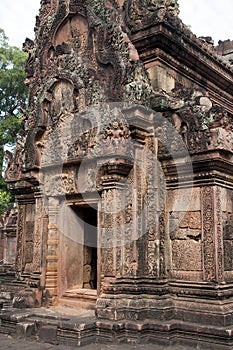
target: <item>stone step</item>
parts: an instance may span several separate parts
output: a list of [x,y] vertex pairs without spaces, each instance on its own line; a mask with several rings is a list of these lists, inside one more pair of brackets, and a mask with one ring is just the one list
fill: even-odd
[[91,300],[81,299],[68,297],[64,297],[59,299],[59,303],[61,306],[74,307],[79,309],[94,310],[95,308],[96,301],[94,299],[93,301]]
[[63,295],[59,300],[58,305],[75,307],[81,309],[94,310],[95,308],[97,296],[97,291],[93,289],[85,289],[81,288],[83,289],[71,289],[67,291]]

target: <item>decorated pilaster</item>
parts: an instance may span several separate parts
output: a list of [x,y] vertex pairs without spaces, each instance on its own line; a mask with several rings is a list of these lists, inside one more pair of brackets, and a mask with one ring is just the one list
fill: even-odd
[[204,186],[201,192],[202,214],[203,255],[203,277],[204,281],[211,282],[219,283],[224,282],[223,247],[223,228],[224,222],[222,216],[221,194],[221,190],[216,186]]

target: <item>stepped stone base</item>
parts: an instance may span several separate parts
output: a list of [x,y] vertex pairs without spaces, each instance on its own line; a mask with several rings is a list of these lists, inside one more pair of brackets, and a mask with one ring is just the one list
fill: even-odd
[[153,320],[137,321],[115,321],[101,320],[96,318],[93,310],[76,309],[62,306],[54,308],[28,309],[21,310],[17,309],[11,309],[1,310],[0,318],[1,320],[0,332],[13,335],[22,338],[27,338],[36,339],[40,341],[55,344],[60,344],[77,347],[95,343],[106,344],[155,344],[159,346],[174,346],[174,348],[180,345],[190,348],[199,349],[228,350],[232,349],[233,343],[233,327],[210,325],[203,326],[203,324],[172,319],[168,321]]

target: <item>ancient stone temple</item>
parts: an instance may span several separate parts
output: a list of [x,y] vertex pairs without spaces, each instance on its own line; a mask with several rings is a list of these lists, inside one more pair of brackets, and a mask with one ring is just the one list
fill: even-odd
[[[82,323],[82,330],[60,323],[56,329],[59,338],[76,345],[91,341],[108,341],[198,344],[210,348],[230,349],[233,343],[233,73],[227,44],[221,43],[215,48],[210,38],[198,38],[179,19],[179,8],[176,0],[43,0],[35,28],[35,41],[25,39],[24,50],[29,53],[26,65],[26,82],[29,87],[29,101],[18,137],[13,159],[5,173],[8,185],[16,194],[17,224],[6,237],[12,237],[11,254],[4,248],[9,261],[3,261],[3,266],[11,264],[9,280],[6,273],[1,286],[2,295],[10,290],[13,303],[13,309],[2,308],[1,316],[1,331],[15,328],[22,318],[10,316],[20,308],[40,308],[62,305],[95,310],[95,319]],[[1,243],[6,238],[2,232]]]

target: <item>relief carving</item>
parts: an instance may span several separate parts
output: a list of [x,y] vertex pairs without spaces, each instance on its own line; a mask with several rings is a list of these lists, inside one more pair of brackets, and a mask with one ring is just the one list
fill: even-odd
[[[161,124],[159,120],[156,121],[156,132],[159,137],[159,154],[164,155],[173,152],[179,153],[186,146],[190,154],[198,153],[210,149],[221,149],[232,150],[233,134],[232,123],[233,117],[221,107],[212,102],[206,91],[202,90],[180,87],[177,86],[172,92],[167,94],[163,93],[152,96],[152,105],[155,110],[162,112],[167,121],[163,121],[162,132],[161,131]],[[164,106],[169,107],[172,111],[163,112]],[[175,127],[173,131],[169,126],[169,122]],[[170,150],[166,149],[166,145],[171,145]]]
[[9,151],[6,152],[7,167],[6,169],[5,176],[5,180],[8,181],[14,181],[19,180],[22,174],[21,173],[23,165],[24,158],[25,140],[25,133],[23,129],[21,129],[18,133],[16,140],[16,144],[13,154]]
[[179,8],[177,0],[131,0],[125,2],[126,12],[126,22],[130,28],[135,29],[138,27],[142,27],[152,23],[154,23],[169,19],[170,18],[177,17],[179,13]]
[[221,195],[221,191],[219,187],[216,190],[215,194],[216,198],[215,203],[216,201],[216,219],[215,226],[216,224],[217,243],[216,241],[217,247],[217,263],[218,275],[218,279],[219,283],[224,281],[224,260],[223,241],[223,227],[222,210]]
[[215,107],[212,109],[213,117],[211,118],[215,119],[209,124],[208,131],[208,149],[222,149],[230,151],[232,151],[233,147],[233,128],[232,124],[233,120],[233,116],[231,115],[222,108],[220,107]]
[[55,175],[51,173],[46,173],[44,177],[44,181],[43,190],[45,195],[49,197],[53,197],[60,196],[67,194],[71,194],[76,192],[75,181],[74,168],[72,168],[69,173],[64,173]]
[[213,226],[214,225],[213,221],[214,213],[214,191],[213,187],[206,186],[202,188],[202,217],[203,233],[203,237],[204,271],[204,280],[209,281],[216,281],[215,266],[215,248]]
[[113,154],[115,155],[121,153],[125,154],[128,146],[127,141],[130,135],[130,132],[128,128],[126,123],[117,120],[113,120],[105,129],[103,132],[103,145],[105,154]]

